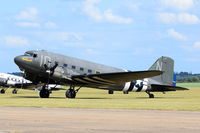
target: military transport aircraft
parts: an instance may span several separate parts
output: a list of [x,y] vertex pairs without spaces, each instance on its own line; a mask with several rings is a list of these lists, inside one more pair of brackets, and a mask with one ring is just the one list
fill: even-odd
[[[149,96],[149,98],[154,98],[154,95],[149,92],[160,92],[182,90],[188,90],[185,88],[172,86],[174,69],[174,62],[171,58],[167,57],[160,57],[153,65],[149,70],[145,71],[129,71],[112,67],[83,60],[50,52],[43,50],[39,50],[35,51],[28,51],[23,55],[18,56],[14,58],[14,61],[25,74],[25,78],[33,82],[34,84],[45,83],[42,88],[40,92],[40,98],[49,98],[49,90],[45,88],[47,84],[52,84],[70,85],[70,88],[66,92],[66,98],[75,98],[77,93],[81,87],[89,87],[108,90],[109,94],[111,94],[115,91],[122,91],[126,93],[133,91],[134,92],[146,92]],[[75,87],[79,87],[76,90]]]
[[[22,88],[23,89],[37,90],[40,91],[41,89],[41,87],[33,84],[31,81],[24,78],[23,79],[23,75],[25,74],[16,72],[14,73],[0,73],[0,86],[4,88],[0,90],[1,95],[2,94],[6,94],[5,93],[8,88],[14,88],[12,92],[13,94],[17,94],[18,89]],[[62,89],[60,85],[53,84],[49,84],[51,85],[47,85],[49,86],[47,87],[49,91],[60,90]]]

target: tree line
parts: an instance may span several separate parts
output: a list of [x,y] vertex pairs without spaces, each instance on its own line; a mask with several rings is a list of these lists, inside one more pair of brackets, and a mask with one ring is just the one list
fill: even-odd
[[186,82],[200,82],[200,74],[192,74],[192,72],[178,72],[180,73],[177,72],[175,73],[177,78],[177,82],[183,83]]

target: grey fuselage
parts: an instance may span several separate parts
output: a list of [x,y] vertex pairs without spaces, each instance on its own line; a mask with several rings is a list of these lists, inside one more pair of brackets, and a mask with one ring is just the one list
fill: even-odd
[[[41,82],[47,82],[48,74],[47,69],[50,68],[54,67],[57,62],[58,65],[55,70],[54,74],[56,74],[50,80],[51,83],[66,84],[71,84],[71,79],[69,78],[73,75],[93,74],[102,73],[123,72],[125,72],[125,70],[100,64],[91,62],[89,61],[79,59],[50,52],[42,50],[40,51],[27,51],[24,55],[18,56],[15,58],[15,62],[19,67],[20,69],[25,71],[27,75],[26,74],[27,79],[28,79],[36,83]],[[56,75],[59,71],[59,75],[57,77]],[[120,86],[120,90],[122,89]]]

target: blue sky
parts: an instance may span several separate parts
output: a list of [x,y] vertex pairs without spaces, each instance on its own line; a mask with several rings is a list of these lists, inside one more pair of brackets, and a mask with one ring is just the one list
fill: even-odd
[[1,72],[7,72],[20,71],[13,61],[14,57],[23,53],[28,50],[44,49],[49,51],[80,58],[129,70],[144,70],[149,68],[158,57],[163,56],[167,56],[172,57],[175,61],[175,71],[186,71],[196,73],[200,73],[200,0],[113,0],[19,0],[7,0],[1,2],[0,9],[0,64]]

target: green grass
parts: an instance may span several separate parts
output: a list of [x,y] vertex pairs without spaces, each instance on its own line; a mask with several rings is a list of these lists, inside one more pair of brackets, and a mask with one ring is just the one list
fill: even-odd
[[37,107],[63,108],[93,108],[116,109],[136,109],[141,110],[139,109],[146,110],[181,110],[196,111],[200,111],[200,83],[198,84],[177,84],[184,87],[189,86],[190,90],[189,91],[185,91],[169,92],[165,94],[159,93],[154,93],[156,99],[149,99],[147,94],[142,92],[137,93],[133,92],[126,95],[122,94],[122,92],[116,92],[112,95],[107,94],[107,91],[103,90],[94,89],[88,88],[81,88],[78,94],[76,99],[65,99],[65,91],[57,91],[52,93],[49,99],[38,98],[38,93],[34,91],[24,90],[19,90],[17,94],[12,94],[10,89],[4,94],[0,94],[0,106],[4,106]]

